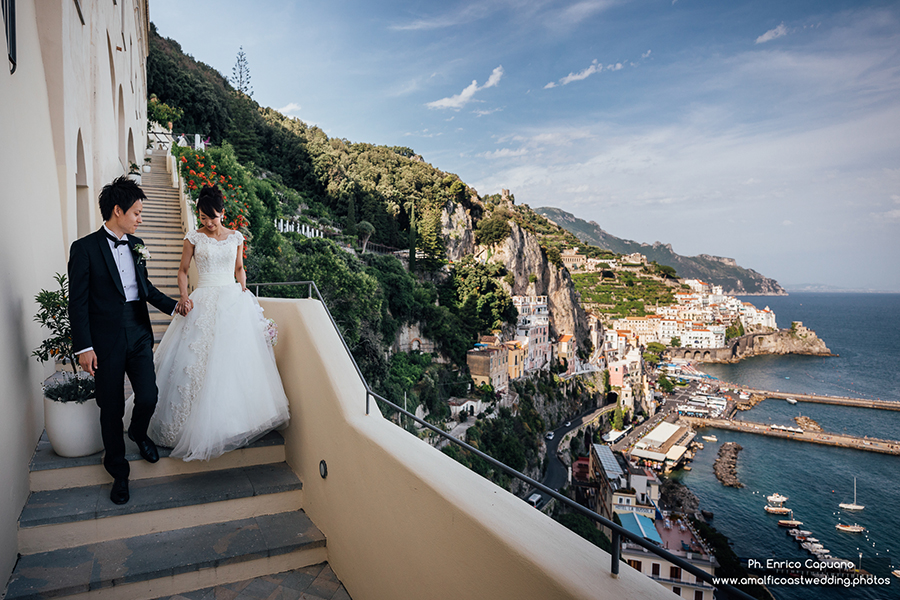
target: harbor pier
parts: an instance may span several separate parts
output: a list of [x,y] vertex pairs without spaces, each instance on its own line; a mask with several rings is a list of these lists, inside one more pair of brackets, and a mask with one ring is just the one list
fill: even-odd
[[734,431],[738,431],[804,442],[841,447],[886,454],[900,455],[900,441],[887,440],[865,437],[860,437],[824,432],[807,431],[799,432],[773,428],[767,424],[725,419],[702,418],[685,416],[680,416],[681,420],[688,422],[695,429],[710,427]]
[[884,400],[876,400],[846,397],[783,392],[766,390],[759,390],[722,383],[727,387],[733,387],[749,394],[754,394],[773,399],[784,399],[791,398],[798,401],[825,404],[849,406],[865,408],[900,411],[900,401]]

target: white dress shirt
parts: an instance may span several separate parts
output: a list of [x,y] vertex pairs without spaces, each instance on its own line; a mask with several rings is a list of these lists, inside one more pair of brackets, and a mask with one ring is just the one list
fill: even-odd
[[[116,263],[120,278],[125,294],[126,302],[132,302],[140,299],[136,277],[135,265],[131,250],[127,243],[119,245],[117,249],[112,239],[106,238],[109,245]],[[104,228],[107,233],[114,238],[117,236],[104,224]],[[121,238],[117,238],[127,242],[127,233]]]

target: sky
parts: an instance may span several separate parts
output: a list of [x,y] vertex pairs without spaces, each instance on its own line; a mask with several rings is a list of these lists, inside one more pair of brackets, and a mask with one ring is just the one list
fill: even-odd
[[162,36],[177,39],[185,52],[230,76],[240,47],[247,54],[254,100],[350,141],[411,148],[439,170],[456,174],[482,196],[509,189],[519,204],[557,207],[594,222],[613,235],[645,243],[664,242],[682,255],[710,254],[729,257],[785,285],[816,283],[851,289],[900,291],[900,2],[814,0],[573,0],[381,1],[333,0],[329,2],[150,0],[150,16]]

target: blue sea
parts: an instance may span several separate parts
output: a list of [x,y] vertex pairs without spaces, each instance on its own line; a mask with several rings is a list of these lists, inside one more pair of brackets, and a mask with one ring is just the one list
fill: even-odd
[[[683,482],[698,496],[702,508],[715,512],[712,523],[731,540],[736,553],[743,558],[804,559],[811,557],[776,524],[779,517],[764,512],[765,497],[775,492],[788,496],[794,515],[834,556],[858,562],[862,559],[862,568],[891,582],[878,587],[769,587],[778,600],[836,600],[900,598],[900,579],[890,575],[890,570],[900,568],[900,457],[802,443],[737,432],[711,430],[720,441],[706,444],[694,460],[692,471],[680,474]],[[779,356],[754,357],[732,365],[701,365],[702,370],[722,380],[764,389],[900,401],[900,294],[797,294],[784,297],[742,297],[760,308],[769,306],[776,314],[779,327],[789,327],[792,321],[800,321],[815,331],[837,357]],[[799,402],[793,406],[781,400],[767,400],[738,418],[763,423],[794,425],[793,417],[801,413],[817,421],[825,430],[900,440],[900,411],[873,410]],[[728,441],[738,442],[743,448],[738,459],[738,477],[746,487],[740,489],[723,487],[711,472],[719,445]],[[857,479],[857,503],[866,506],[862,512],[846,513],[837,504],[853,501],[853,478]],[[834,529],[837,522],[857,523],[867,528],[866,534],[847,534]]]

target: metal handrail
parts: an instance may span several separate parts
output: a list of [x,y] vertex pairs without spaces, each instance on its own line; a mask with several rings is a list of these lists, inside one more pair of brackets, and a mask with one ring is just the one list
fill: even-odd
[[370,398],[374,398],[383,402],[401,414],[425,427],[484,460],[508,474],[528,484],[572,509],[611,530],[612,534],[611,570],[612,576],[618,576],[621,551],[621,536],[674,565],[681,568],[713,586],[717,590],[725,593],[726,598],[735,597],[744,600],[755,600],[752,596],[730,585],[724,584],[715,584],[713,576],[686,560],[633,533],[621,526],[492,457],[410,412],[373,391],[361,371],[316,284],[312,281],[296,281],[292,282],[248,283],[247,288],[254,287],[257,297],[260,287],[279,286],[308,286],[308,297],[312,298],[313,291],[325,310],[366,390],[366,416],[370,411]]

